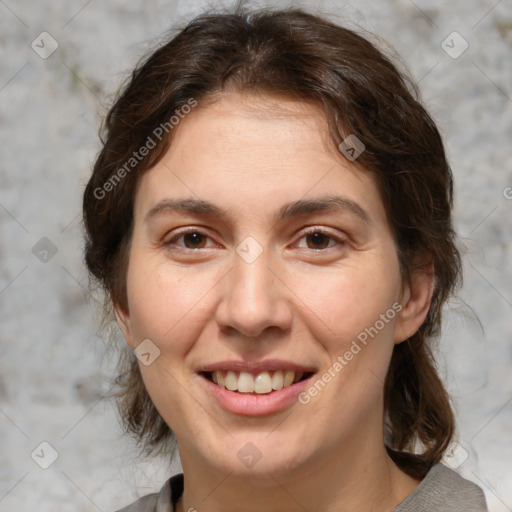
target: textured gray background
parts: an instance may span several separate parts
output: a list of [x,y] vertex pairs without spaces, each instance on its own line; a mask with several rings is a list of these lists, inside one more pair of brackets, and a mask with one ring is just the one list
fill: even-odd
[[[138,459],[132,444],[121,436],[111,401],[103,400],[114,361],[105,357],[103,345],[97,334],[97,315],[94,303],[87,303],[87,279],[81,260],[82,234],[80,220],[81,195],[98,147],[97,128],[114,91],[142,54],[175,23],[182,23],[209,4],[205,2],[96,0],[37,2],[0,0],[0,138],[1,142],[0,239],[0,319],[0,511],[109,512],[156,488],[168,477],[166,464]],[[438,359],[456,406],[459,424],[458,445],[448,463],[484,488],[492,512],[512,511],[512,308],[511,243],[512,185],[512,1],[474,0],[444,2],[429,0],[367,0],[356,2],[308,2],[308,6],[350,26],[359,25],[379,35],[397,50],[420,85],[424,100],[443,133],[456,179],[456,223],[464,252],[465,284],[458,299],[449,306]],[[440,43],[455,30],[470,46],[455,60],[444,51]],[[48,59],[41,58],[30,46],[46,30],[60,45]],[[38,446],[45,440],[59,453],[56,462],[45,471],[32,458],[49,463],[50,449]],[[300,5],[276,2],[271,5]]]

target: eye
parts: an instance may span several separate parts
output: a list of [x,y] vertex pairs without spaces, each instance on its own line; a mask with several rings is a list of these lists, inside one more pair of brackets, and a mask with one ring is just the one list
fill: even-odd
[[[168,240],[164,241],[165,246],[172,249],[193,251],[201,249],[208,249],[220,246],[216,244],[208,246],[207,244],[210,237],[196,228],[189,228],[188,230],[182,231],[175,234]],[[309,229],[303,234],[299,240],[298,248],[303,249],[311,249],[317,251],[323,251],[337,246],[342,247],[345,245],[345,241],[335,236],[330,232],[324,229],[314,227]],[[299,242],[303,240],[307,241],[305,245]]]
[[340,246],[345,246],[345,241],[338,238],[328,231],[324,229],[318,228],[313,227],[305,232],[300,240],[306,239],[306,247],[303,246],[298,248],[304,248],[316,250],[322,250],[330,248],[337,245]]
[[[197,229],[189,229],[176,234],[172,238],[164,242],[165,247],[174,248],[189,250],[193,250],[209,248],[206,244],[209,237]],[[181,244],[176,242],[180,240],[184,242]]]

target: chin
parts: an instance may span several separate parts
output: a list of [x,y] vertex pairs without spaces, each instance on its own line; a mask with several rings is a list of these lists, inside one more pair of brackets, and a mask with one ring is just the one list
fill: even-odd
[[[266,432],[255,434],[241,434],[229,439],[227,443],[214,449],[210,448],[207,456],[209,464],[216,466],[218,471],[222,473],[230,473],[234,476],[255,478],[263,483],[269,481],[269,474],[278,479],[288,476],[292,473],[300,473],[308,467],[310,458],[304,451],[304,443],[292,439],[281,432],[270,433]],[[307,445],[311,450],[311,443]],[[275,481],[271,480],[275,486]]]

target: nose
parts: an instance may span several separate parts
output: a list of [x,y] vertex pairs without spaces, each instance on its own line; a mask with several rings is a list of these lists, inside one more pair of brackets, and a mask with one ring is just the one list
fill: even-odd
[[247,337],[258,337],[267,330],[277,329],[285,331],[291,326],[292,314],[290,299],[291,295],[275,264],[272,269],[265,250],[254,262],[248,262],[235,253],[233,267],[223,280],[221,287],[221,299],[216,310],[216,319],[219,326],[223,331],[235,330]]

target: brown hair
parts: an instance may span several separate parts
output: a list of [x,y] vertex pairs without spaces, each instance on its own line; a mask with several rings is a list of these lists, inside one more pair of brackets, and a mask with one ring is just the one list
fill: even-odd
[[[417,87],[375,45],[355,32],[300,10],[249,12],[239,8],[233,13],[200,15],[137,66],[106,117],[102,134],[102,146],[84,194],[83,210],[86,233],[85,259],[90,272],[106,290],[107,305],[112,301],[126,310],[126,273],[133,221],[133,207],[136,185],[142,173],[158,161],[170,145],[170,137],[163,137],[150,152],[128,169],[125,163],[145,144],[152,133],[192,99],[202,102],[227,89],[287,96],[323,105],[333,142],[337,145],[353,133],[365,144],[365,151],[356,159],[360,165],[374,174],[394,233],[404,282],[410,278],[416,255],[429,254],[435,274],[432,304],[425,322],[411,338],[395,346],[385,385],[385,420],[387,449],[391,457],[408,473],[417,477],[423,476],[432,464],[440,460],[454,433],[454,419],[448,395],[438,375],[428,342],[439,334],[442,306],[460,280],[460,259],[451,222],[452,194],[452,176],[440,135],[432,119],[419,102]],[[118,377],[120,410],[126,426],[150,450],[168,447],[174,436],[153,405],[143,383],[136,360],[131,352],[128,364]]]

